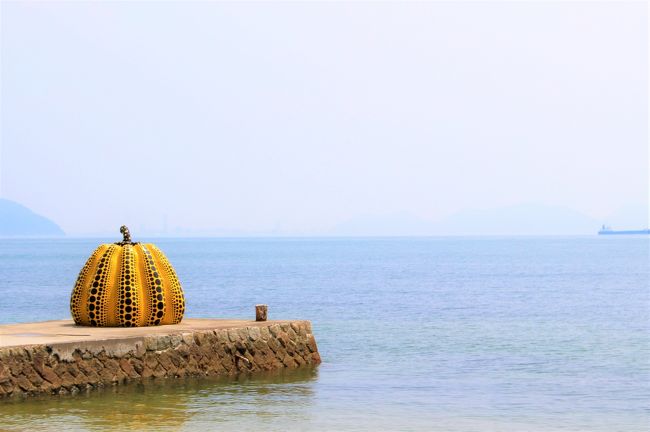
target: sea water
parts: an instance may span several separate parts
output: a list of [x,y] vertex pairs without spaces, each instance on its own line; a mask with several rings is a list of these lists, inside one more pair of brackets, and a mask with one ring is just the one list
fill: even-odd
[[[555,431],[646,431],[650,429],[650,300],[649,241],[647,237],[469,237],[413,238],[153,239],[173,263],[185,290],[188,317],[253,318],[255,303],[269,304],[269,319],[311,319],[323,361],[320,367],[220,379],[156,381],[108,389],[83,395],[0,403],[0,430],[33,430],[246,430]],[[96,245],[109,239],[17,240],[0,240],[0,324],[69,318],[69,295],[78,272]]]

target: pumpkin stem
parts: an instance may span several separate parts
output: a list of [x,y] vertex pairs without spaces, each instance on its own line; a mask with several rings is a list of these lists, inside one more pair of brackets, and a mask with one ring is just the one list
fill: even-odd
[[127,226],[123,225],[120,228],[120,232],[123,236],[123,241],[118,243],[118,244],[123,245],[130,244],[134,244],[131,239],[130,232]]

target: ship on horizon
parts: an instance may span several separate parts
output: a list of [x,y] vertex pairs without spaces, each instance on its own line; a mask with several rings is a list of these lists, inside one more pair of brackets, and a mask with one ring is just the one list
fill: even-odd
[[597,231],[599,235],[650,235],[650,229],[632,230],[613,230],[610,226],[602,225],[601,230]]

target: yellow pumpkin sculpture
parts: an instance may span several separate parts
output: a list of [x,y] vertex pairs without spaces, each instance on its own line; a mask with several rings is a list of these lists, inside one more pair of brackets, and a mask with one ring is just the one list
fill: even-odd
[[122,226],[119,231],[123,234],[123,241],[113,244],[102,244],[95,250],[81,270],[72,292],[70,306],[74,321],[77,325],[106,327],[111,326],[131,327],[176,324],[182,320],[185,307],[184,295],[175,271],[165,256],[154,244],[132,243],[128,227]]

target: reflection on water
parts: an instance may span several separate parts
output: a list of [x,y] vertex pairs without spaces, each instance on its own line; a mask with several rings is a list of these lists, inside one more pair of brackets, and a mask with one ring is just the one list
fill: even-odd
[[260,421],[307,420],[307,410],[314,397],[313,384],[317,378],[317,368],[305,367],[298,369],[259,373],[252,375],[243,374],[236,377],[167,379],[107,388],[81,395],[17,400],[3,403],[0,413],[0,430],[25,430],[26,425],[32,431],[49,430],[195,430],[240,428],[248,423],[251,427]]

